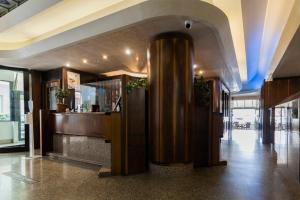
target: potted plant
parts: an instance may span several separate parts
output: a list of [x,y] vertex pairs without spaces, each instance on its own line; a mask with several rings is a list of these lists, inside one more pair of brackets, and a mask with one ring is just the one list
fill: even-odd
[[202,76],[194,78],[194,82],[193,93],[194,93],[193,98],[192,121],[192,150],[194,167],[209,166],[209,127],[210,121],[209,123],[210,113],[209,108],[211,92],[207,81]]
[[57,100],[57,112],[64,112],[66,111],[67,105],[62,102],[64,102],[64,98],[68,97],[69,93],[69,91],[67,90],[62,89],[58,89],[56,93],[55,92],[55,96]]
[[209,105],[210,97],[210,89],[207,82],[204,78],[203,76],[199,76],[201,77],[196,77],[194,81],[194,86],[195,100],[197,101],[196,104],[201,107],[207,107]]
[[[147,136],[147,102],[146,98],[148,85],[147,79],[138,78],[132,80],[127,83],[126,87],[127,91],[126,97],[126,102],[123,102],[126,107],[126,132],[129,139],[128,143],[133,144],[129,148],[127,152],[129,158],[140,158],[137,160],[129,159],[127,163],[128,169],[128,174],[141,173],[147,171],[148,167]],[[133,138],[140,138],[137,140]]]
[[134,80],[130,81],[129,81],[126,87],[127,88],[127,92],[130,93],[135,89],[144,88],[142,89],[147,89],[148,85],[148,83],[147,79],[141,78],[137,79]]

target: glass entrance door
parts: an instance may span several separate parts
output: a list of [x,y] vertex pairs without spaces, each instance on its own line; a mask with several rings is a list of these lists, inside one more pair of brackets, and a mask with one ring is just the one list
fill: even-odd
[[26,142],[25,126],[24,122],[25,108],[24,84],[25,86],[24,76],[24,72],[4,69],[0,69],[0,152],[7,151],[13,151],[15,149],[26,150],[25,144]]

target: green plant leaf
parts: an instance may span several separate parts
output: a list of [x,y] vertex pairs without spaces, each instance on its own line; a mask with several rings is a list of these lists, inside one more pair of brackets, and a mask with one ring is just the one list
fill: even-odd
[[141,78],[137,79],[136,79],[128,82],[126,88],[128,93],[129,93],[133,90],[138,88],[142,88],[147,89],[148,87],[148,83],[147,79]]
[[197,100],[200,106],[207,106],[209,105],[210,97],[210,93],[211,95],[210,89],[207,82],[204,78],[203,76],[199,76],[201,77],[196,77],[194,80],[194,87],[197,92],[198,92],[199,96]]
[[58,89],[55,94],[55,96],[59,103],[62,103],[63,99],[69,96],[69,90],[59,89]]

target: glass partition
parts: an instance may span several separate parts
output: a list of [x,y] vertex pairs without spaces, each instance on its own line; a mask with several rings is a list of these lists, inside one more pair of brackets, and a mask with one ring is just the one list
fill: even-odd
[[277,168],[281,171],[283,175],[292,180],[300,180],[300,164],[299,160],[300,156],[299,123],[299,118],[298,114],[299,108],[299,99],[297,99],[292,101],[279,105],[275,107],[275,120],[274,143],[274,148],[276,152],[277,164]]
[[[121,79],[112,79],[114,80],[109,80],[90,83],[82,84],[75,92],[75,107],[77,111],[82,112],[100,111],[101,112],[112,112],[115,107],[118,101],[121,96]],[[119,110],[118,108],[117,111]]]

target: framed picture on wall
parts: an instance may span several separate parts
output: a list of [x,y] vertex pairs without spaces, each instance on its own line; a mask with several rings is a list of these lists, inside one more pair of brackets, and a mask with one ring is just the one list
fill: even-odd
[[68,71],[67,72],[67,77],[68,89],[75,89],[79,88],[80,84],[80,74]]

